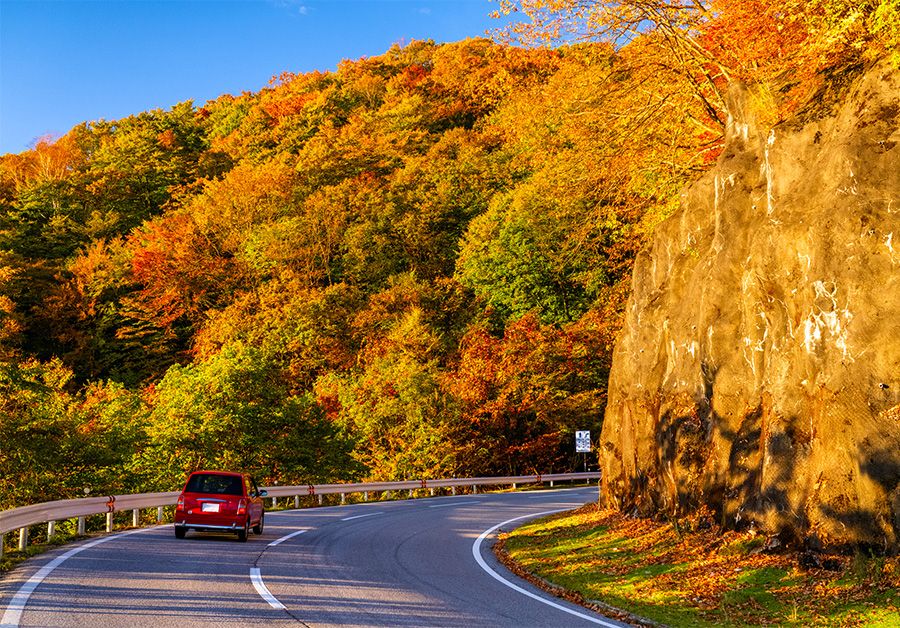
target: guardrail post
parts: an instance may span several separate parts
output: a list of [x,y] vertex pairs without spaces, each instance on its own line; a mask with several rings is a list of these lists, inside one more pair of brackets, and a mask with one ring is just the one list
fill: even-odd
[[132,526],[135,527],[139,527],[140,525],[140,510],[138,509],[133,509],[132,514]]
[[85,516],[79,516],[77,524],[77,535],[85,535],[86,531],[86,520]]
[[512,485],[512,490],[517,490],[517,483],[513,482]]
[[456,488],[457,487],[453,486],[451,488],[451,494],[452,496],[456,496]]
[[478,492],[478,485],[473,485],[473,494],[477,494]]
[[368,491],[364,491],[363,493],[364,501],[368,502]]
[[0,557],[1,559],[4,553],[4,548],[5,534],[1,533],[0,534]]
[[323,504],[323,494],[319,493],[317,496],[319,506],[322,506]]
[[408,494],[408,498],[411,499],[413,498],[413,489],[409,489]]
[[160,506],[158,507],[157,508],[157,523],[161,523],[164,517],[164,507]]
[[432,488],[430,490],[430,496],[432,496],[432,498],[435,494],[435,490],[436,489]]
[[106,515],[106,532],[111,533],[114,528],[113,513],[109,511]]
[[273,509],[276,508],[277,504],[277,499],[276,497],[272,497],[272,502],[271,506]]
[[299,509],[300,505],[300,496],[295,494],[294,499],[294,507],[295,509]]
[[554,486],[554,480],[550,480],[549,484],[552,489]]
[[346,496],[345,492],[340,494],[341,498],[341,505],[345,505],[346,503]]
[[24,527],[19,530],[19,540],[18,547],[19,551],[24,552],[27,546],[28,542],[28,527]]
[[54,521],[49,521],[48,524],[48,531],[47,533],[48,541],[54,537],[56,533],[56,522]]

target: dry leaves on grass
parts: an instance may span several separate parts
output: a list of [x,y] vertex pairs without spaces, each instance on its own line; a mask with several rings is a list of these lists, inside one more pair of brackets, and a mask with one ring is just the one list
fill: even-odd
[[[869,606],[887,612],[896,612],[900,597],[884,600],[884,594],[900,588],[900,559],[834,555],[818,557],[832,569],[801,568],[800,553],[779,546],[776,552],[765,551],[767,538],[750,531],[722,531],[712,523],[708,513],[700,512],[684,519],[664,521],[632,517],[590,505],[573,512],[556,516],[540,525],[540,534],[532,538],[546,550],[560,544],[577,548],[565,561],[566,565],[553,566],[552,553],[543,557],[541,567],[544,576],[591,572],[598,574],[597,582],[588,590],[613,592],[622,597],[633,596],[635,601],[679,597],[683,607],[692,607],[705,619],[714,623],[726,606],[729,619],[756,625],[765,625],[786,620],[785,614],[802,612],[805,620],[853,626]],[[862,610],[837,610],[846,605],[854,605]],[[621,577],[620,584],[608,581],[610,577]],[[761,602],[760,594],[770,600]]]

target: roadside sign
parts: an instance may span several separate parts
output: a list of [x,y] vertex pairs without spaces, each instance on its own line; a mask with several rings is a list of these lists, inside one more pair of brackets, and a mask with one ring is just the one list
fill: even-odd
[[591,446],[590,431],[576,431],[575,435],[576,453],[587,453],[591,452]]

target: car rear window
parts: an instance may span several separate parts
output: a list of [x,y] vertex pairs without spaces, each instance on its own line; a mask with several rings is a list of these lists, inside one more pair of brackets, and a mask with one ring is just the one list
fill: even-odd
[[184,492],[216,494],[243,495],[243,490],[240,476],[236,476],[213,474],[195,474],[190,477]]

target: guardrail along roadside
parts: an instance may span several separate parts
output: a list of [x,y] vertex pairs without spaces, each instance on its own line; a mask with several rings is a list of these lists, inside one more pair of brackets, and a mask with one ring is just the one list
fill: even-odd
[[[48,502],[0,511],[0,556],[2,556],[5,534],[18,530],[18,549],[23,552],[29,543],[29,527],[46,523],[48,540],[55,536],[57,522],[77,519],[77,535],[86,534],[86,520],[87,516],[106,515],[106,532],[114,531],[114,513],[132,511],[131,525],[138,528],[141,524],[141,511],[156,508],[155,523],[164,521],[166,507],[174,506],[180,491],[171,492],[100,496]],[[279,486],[264,487],[274,507],[278,499],[294,499],[294,508],[299,508],[303,497],[314,497],[321,506],[325,495],[340,495],[340,503],[345,505],[348,495],[361,494],[365,502],[372,494],[389,492],[406,493],[408,498],[414,498],[418,492],[425,490],[432,496],[440,489],[449,489],[454,496],[458,489],[468,489],[475,493],[485,487],[511,486],[515,490],[521,485],[541,484],[549,483],[551,487],[557,482],[571,482],[599,480],[600,472],[573,473],[495,477],[462,478],[384,482]]]

